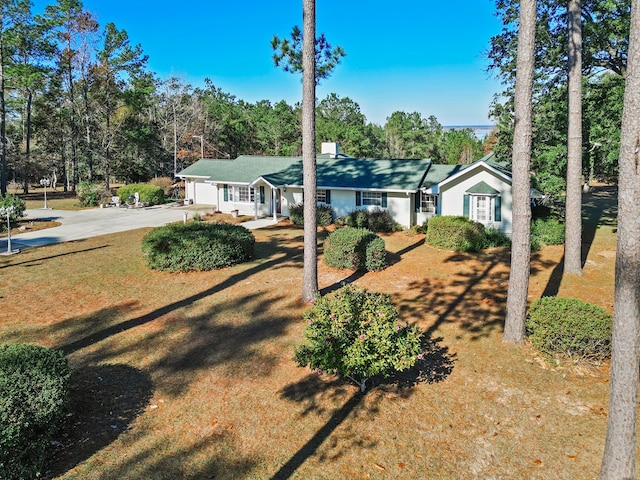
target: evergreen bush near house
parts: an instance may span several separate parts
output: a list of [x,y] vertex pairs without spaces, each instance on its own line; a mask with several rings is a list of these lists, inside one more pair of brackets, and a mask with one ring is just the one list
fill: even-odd
[[31,479],[43,477],[46,451],[54,434],[61,426],[66,415],[69,397],[69,387],[70,369],[67,361],[62,352],[34,345],[22,344],[0,345],[0,480]]
[[324,260],[326,264],[332,267],[340,269],[375,271],[383,270],[386,266],[386,253],[384,240],[367,229],[345,227],[332,232],[327,238],[324,243]]
[[117,190],[117,194],[122,203],[126,203],[129,197],[134,197],[136,192],[139,194],[139,201],[149,205],[158,205],[164,203],[165,199],[165,196],[163,188],[159,186],[147,184],[129,184],[121,187]]
[[526,325],[528,338],[535,347],[548,358],[565,357],[576,360],[601,361],[609,357],[611,351],[612,317],[607,311],[595,305],[573,298],[551,297],[543,297],[533,302],[529,311],[529,315]]
[[[14,210],[10,215],[10,223],[15,223],[17,219],[23,216],[26,209],[25,202],[19,197],[8,193],[3,196],[0,193],[0,207],[8,207],[13,206]],[[0,218],[0,230],[6,230],[6,215]]]
[[79,182],[76,188],[76,196],[79,202],[80,206],[87,207],[93,207],[97,206],[101,203],[109,203],[111,196],[111,192],[105,188],[103,184],[92,183],[84,181],[85,182]]
[[147,259],[149,267],[157,270],[173,272],[204,271],[231,266],[249,260],[253,257],[253,252],[255,241],[253,234],[243,226],[221,223],[190,222],[172,224],[157,228],[149,232],[144,238],[142,244],[143,253]]
[[396,223],[388,211],[380,209],[369,210],[363,209],[356,209],[341,218],[341,223],[356,228],[364,228],[377,233],[388,233],[396,230]]
[[348,284],[329,296],[317,297],[311,308],[304,316],[306,323],[304,343],[295,349],[294,361],[303,367],[308,366],[319,373],[325,372],[342,376],[353,381],[365,392],[367,379],[377,375],[387,376],[395,371],[401,371],[413,367],[422,357],[420,342],[421,335],[416,328],[398,320],[398,313],[389,296],[385,294],[372,292]]
[[334,223],[334,218],[335,214],[333,210],[330,206],[326,205],[319,205],[317,208],[316,218],[318,226],[326,227]]
[[[316,211],[316,225],[325,227],[333,224],[335,214],[332,208],[327,205],[318,205]],[[304,225],[304,207],[303,203],[298,203],[291,206],[289,210],[289,218],[293,224],[300,225]]]
[[531,249],[535,251],[539,249],[543,245],[556,245],[563,244],[565,240],[565,226],[557,217],[547,217],[545,218],[537,218],[532,221],[531,226]]
[[304,207],[302,203],[297,203],[290,206],[289,211],[289,218],[293,224],[298,225],[304,225]]
[[449,250],[469,252],[478,251],[484,247],[485,243],[485,228],[482,224],[472,221],[465,217],[459,216],[435,216],[429,219],[428,228],[425,239],[426,243],[436,247]]

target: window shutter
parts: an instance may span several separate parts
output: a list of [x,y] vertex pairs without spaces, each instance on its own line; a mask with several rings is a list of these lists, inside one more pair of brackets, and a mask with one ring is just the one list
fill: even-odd
[[223,186],[224,197],[224,201],[227,202],[228,202],[229,198],[228,186],[229,185],[225,184]]
[[501,222],[501,197],[497,195],[494,199],[494,221],[499,222]]
[[422,194],[423,193],[419,192],[415,194],[414,195],[414,210],[416,213],[420,213],[421,209]]
[[469,217],[470,203],[470,196],[467,194],[465,194],[463,198],[463,216],[468,217]]
[[325,193],[325,201],[327,205],[329,205],[331,204],[331,200],[330,195],[331,191],[330,190],[326,190]]
[[264,204],[265,202],[265,190],[264,186],[260,186],[259,189],[259,199],[261,204]]
[[387,194],[388,193],[384,192],[382,194],[382,207],[385,208],[387,207]]
[[362,204],[361,192],[359,191],[357,191],[355,192],[356,196],[356,207],[361,206]]

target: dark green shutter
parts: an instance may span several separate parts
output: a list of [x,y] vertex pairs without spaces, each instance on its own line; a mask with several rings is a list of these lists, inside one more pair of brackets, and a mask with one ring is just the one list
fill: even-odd
[[382,207],[385,208],[387,207],[387,194],[388,193],[384,192],[382,194]]
[[331,204],[331,200],[330,195],[331,191],[330,190],[326,190],[325,199],[326,204],[329,205]]
[[421,209],[421,202],[422,192],[417,192],[419,193],[414,194],[414,210],[416,213],[420,213]]
[[501,198],[500,196],[496,196],[494,200],[494,221],[499,222],[501,221]]
[[357,207],[362,205],[362,198],[360,190],[355,192],[356,196],[356,205]]
[[225,184],[223,186],[224,197],[224,201],[227,202],[228,202],[229,199],[228,186],[229,185]]
[[469,217],[470,203],[470,196],[466,194],[465,194],[463,198],[463,216],[468,217]]
[[260,186],[259,189],[259,195],[260,203],[263,204],[265,203],[265,190],[264,186]]

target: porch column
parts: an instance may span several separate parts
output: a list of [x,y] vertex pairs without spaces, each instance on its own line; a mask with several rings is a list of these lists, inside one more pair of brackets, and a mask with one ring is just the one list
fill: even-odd
[[257,220],[258,218],[258,210],[259,194],[259,190],[258,190],[254,188],[254,220]]
[[277,222],[277,206],[276,199],[277,189],[276,189],[272,187],[271,189],[272,195],[272,200],[273,220]]

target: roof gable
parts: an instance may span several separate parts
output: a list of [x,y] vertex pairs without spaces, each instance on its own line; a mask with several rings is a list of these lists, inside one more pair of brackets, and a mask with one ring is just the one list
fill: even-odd
[[489,185],[485,181],[480,181],[480,182],[469,188],[465,193],[473,194],[488,195],[498,195],[500,192]]

